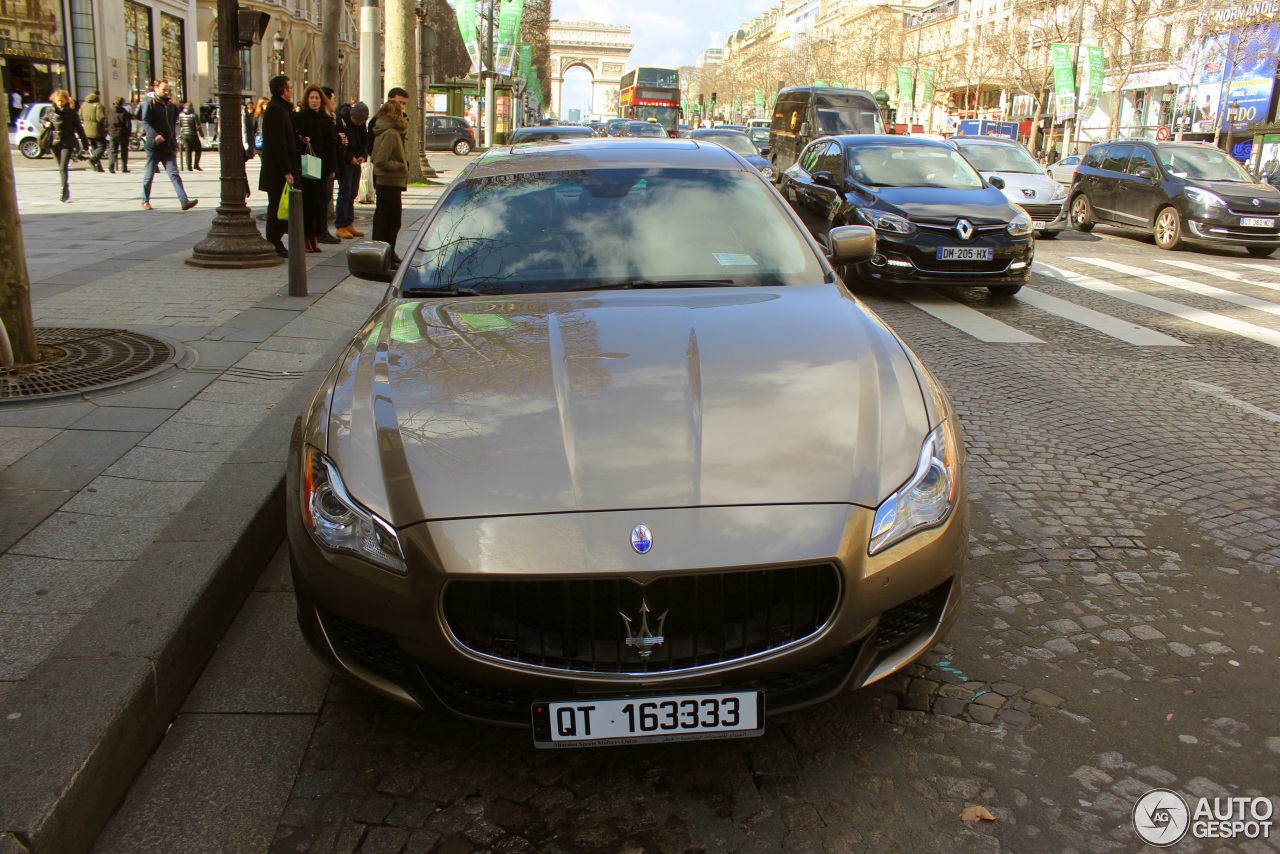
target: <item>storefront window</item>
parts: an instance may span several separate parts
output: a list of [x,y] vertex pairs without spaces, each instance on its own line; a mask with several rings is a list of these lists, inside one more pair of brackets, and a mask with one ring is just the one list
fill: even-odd
[[162,76],[170,82],[174,99],[180,103],[186,100],[185,87],[185,54],[184,21],[172,15],[163,12],[160,17],[162,66]]
[[11,101],[14,92],[26,103],[46,100],[53,90],[68,88],[62,4],[59,0],[0,0],[0,22],[4,25],[0,45],[0,68],[4,89]]
[[131,96],[136,95],[140,97],[150,89],[153,78],[153,47],[150,8],[132,0],[124,0],[126,54],[126,70]]

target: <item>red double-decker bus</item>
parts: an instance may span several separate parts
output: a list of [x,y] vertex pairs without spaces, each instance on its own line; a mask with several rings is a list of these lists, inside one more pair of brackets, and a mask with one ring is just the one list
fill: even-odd
[[675,68],[648,66],[638,66],[627,71],[620,80],[619,107],[623,118],[638,120],[653,119],[664,128],[670,137],[677,136],[680,112],[679,70]]

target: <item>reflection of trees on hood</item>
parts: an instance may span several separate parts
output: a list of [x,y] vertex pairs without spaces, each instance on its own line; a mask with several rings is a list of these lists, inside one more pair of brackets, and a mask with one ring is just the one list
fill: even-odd
[[434,80],[440,80],[464,77],[470,72],[471,62],[457,25],[456,15],[447,0],[425,0],[425,26],[434,34],[435,40],[434,48],[430,53]]

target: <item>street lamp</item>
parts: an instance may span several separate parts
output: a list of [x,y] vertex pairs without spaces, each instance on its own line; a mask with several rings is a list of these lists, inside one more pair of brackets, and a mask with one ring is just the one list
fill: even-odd
[[337,89],[337,98],[341,98],[343,88],[343,73],[346,56],[345,52],[340,47],[337,54],[338,73],[339,73]]
[[1227,119],[1228,127],[1226,149],[1228,155],[1234,157],[1234,141],[1235,123],[1240,113],[1240,105],[1238,100],[1231,100],[1227,114]]
[[273,37],[272,43],[273,49],[273,59],[277,67],[277,73],[283,73],[283,53],[285,45],[285,40],[281,32],[277,31]]

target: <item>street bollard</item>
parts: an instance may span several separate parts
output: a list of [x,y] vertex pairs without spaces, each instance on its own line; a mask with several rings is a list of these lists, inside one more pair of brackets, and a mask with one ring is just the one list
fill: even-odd
[[288,223],[288,287],[290,296],[299,297],[308,297],[308,290],[306,260],[306,247],[303,220],[303,200],[301,190],[288,185],[289,200]]

